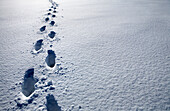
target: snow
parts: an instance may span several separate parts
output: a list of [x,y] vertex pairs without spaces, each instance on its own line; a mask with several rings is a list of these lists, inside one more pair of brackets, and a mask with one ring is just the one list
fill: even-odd
[[[54,2],[59,3],[55,9],[48,0],[0,0],[0,38],[0,69],[1,76],[0,85],[0,111],[23,111],[51,111],[49,107],[54,110],[79,111],[163,111],[170,110],[170,39],[170,1],[168,0],[105,0],[55,0]],[[29,97],[25,97],[22,93],[22,87],[25,72],[30,68],[34,68],[34,78],[39,79],[35,86],[35,91]],[[46,58],[56,65],[52,68],[49,67]],[[52,30],[56,33],[53,39],[48,36]],[[50,50],[55,52],[50,60],[48,52]],[[46,26],[45,30],[41,32],[39,28]],[[43,44],[37,44],[42,38]],[[40,49],[35,54],[34,49]],[[54,21],[54,25],[51,25],[51,21]],[[45,20],[48,16],[49,20]]]

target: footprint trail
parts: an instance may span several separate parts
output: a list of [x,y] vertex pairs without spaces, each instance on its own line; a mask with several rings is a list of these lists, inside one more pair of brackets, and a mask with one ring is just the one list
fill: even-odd
[[[47,10],[48,12],[44,15],[46,16],[44,20],[43,19],[44,25],[38,30],[42,33],[36,33],[38,34],[47,35],[42,39],[37,40],[34,46],[34,50],[32,54],[39,54],[40,50],[42,52],[41,50],[45,50],[43,52],[47,50],[47,54],[46,58],[43,59],[44,61],[43,65],[40,65],[40,69],[38,69],[43,71],[41,72],[35,73],[36,75],[34,78],[34,68],[28,69],[25,73],[24,77],[23,82],[21,85],[21,92],[19,92],[16,99],[14,100],[16,104],[16,107],[12,109],[14,110],[18,110],[19,109],[26,110],[30,108],[35,108],[30,110],[34,110],[39,111],[45,110],[50,111],[62,111],[62,107],[58,105],[57,101],[52,93],[55,91],[57,86],[54,86],[53,82],[49,78],[50,75],[53,74],[53,76],[59,76],[60,73],[62,76],[67,69],[62,66],[63,61],[59,60],[63,57],[57,57],[54,50],[52,50],[53,43],[55,42],[57,43],[59,39],[58,36],[54,30],[48,30],[53,28],[54,25],[58,26],[57,22],[56,24],[56,19],[58,18],[58,14],[56,16],[55,13],[60,13],[59,12],[58,7],[59,5],[55,2],[53,0],[49,0],[49,2],[53,5]],[[49,48],[47,48],[47,45],[49,45]],[[43,32],[48,32],[48,35],[47,33]],[[55,37],[56,39],[53,38]]]

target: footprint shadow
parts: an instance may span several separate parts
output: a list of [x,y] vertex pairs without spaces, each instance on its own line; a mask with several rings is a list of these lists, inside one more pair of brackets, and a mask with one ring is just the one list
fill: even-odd
[[55,16],[57,15],[52,15],[53,18],[57,17]]
[[50,24],[52,26],[54,26],[55,22],[56,21],[51,21]]
[[38,34],[42,34],[47,33],[47,26],[42,26],[37,33]]
[[47,111],[61,111],[61,107],[60,107],[52,94],[48,94],[46,97],[46,103]]
[[54,51],[50,50],[48,50],[48,55],[45,60],[46,63],[48,67],[53,68],[55,65],[55,60],[56,56]]
[[46,19],[45,17],[45,22],[48,22],[50,20],[48,16]]
[[42,47],[43,43],[43,39],[41,39],[37,41],[35,45],[35,51],[39,51]]
[[55,36],[57,34],[53,31],[51,31],[48,35],[52,40]]
[[37,41],[33,47],[30,53],[36,55],[42,52],[44,52],[44,47],[43,49],[44,46],[43,39],[41,39],[37,40]]
[[39,30],[42,32],[44,32],[46,30],[46,26],[42,26]]
[[27,97],[31,95],[35,90],[35,87],[34,86],[36,82],[36,79],[34,79],[34,68],[30,68],[32,69],[28,69],[25,73],[24,77],[24,81],[22,85],[22,93]]

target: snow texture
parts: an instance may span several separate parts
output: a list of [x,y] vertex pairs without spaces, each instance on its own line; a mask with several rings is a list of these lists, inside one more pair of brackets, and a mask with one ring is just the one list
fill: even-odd
[[169,111],[170,109],[170,10],[170,0],[78,0],[0,0],[0,61],[0,72],[1,76],[0,83],[0,111]]

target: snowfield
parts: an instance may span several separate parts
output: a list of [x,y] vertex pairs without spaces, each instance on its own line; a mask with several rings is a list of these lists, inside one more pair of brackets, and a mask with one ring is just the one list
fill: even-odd
[[0,83],[0,111],[169,111],[170,109],[170,0],[0,0],[0,72],[1,76]]

